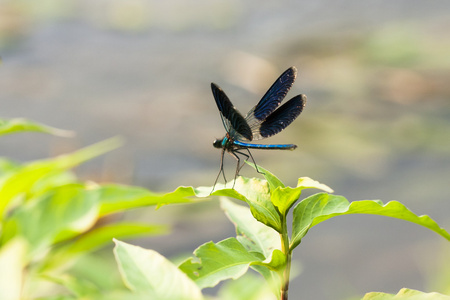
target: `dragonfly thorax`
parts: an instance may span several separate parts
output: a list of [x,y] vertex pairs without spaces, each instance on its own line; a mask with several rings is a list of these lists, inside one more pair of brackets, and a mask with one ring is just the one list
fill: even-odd
[[223,139],[217,139],[213,142],[213,146],[216,148],[222,149],[226,149],[228,150],[232,148],[233,148],[233,142],[227,134]]

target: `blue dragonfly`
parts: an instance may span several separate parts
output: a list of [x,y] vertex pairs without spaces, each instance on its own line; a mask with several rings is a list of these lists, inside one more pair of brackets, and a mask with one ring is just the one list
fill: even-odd
[[[250,156],[252,161],[256,164],[249,149],[282,150],[293,150],[298,147],[293,144],[254,144],[249,142],[267,138],[280,132],[294,121],[301,113],[306,103],[306,96],[301,94],[294,97],[279,107],[279,106],[296,79],[297,71],[296,67],[291,67],[281,74],[281,75],[268,90],[256,106],[251,109],[245,117],[235,108],[229,99],[220,87],[214,83],[211,83],[212,92],[221,116],[222,121],[226,131],[226,135],[221,139],[217,139],[213,142],[213,146],[222,150],[221,155],[220,170],[213,185],[213,191],[221,172],[226,184],[226,179],[223,167],[224,153],[226,152],[232,155],[237,161],[237,165],[235,175],[235,180],[238,175],[241,168],[239,154],[245,157],[246,161]],[[261,173],[258,169],[256,166],[257,173]],[[243,151],[244,150],[248,151],[248,155]]]

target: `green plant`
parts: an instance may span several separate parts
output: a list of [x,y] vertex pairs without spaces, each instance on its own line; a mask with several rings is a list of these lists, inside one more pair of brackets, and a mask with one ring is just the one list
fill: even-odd
[[[98,184],[91,182],[82,182],[69,170],[86,161],[116,148],[122,143],[116,137],[71,153],[53,158],[23,163],[19,163],[7,158],[0,158],[0,299],[5,300],[28,299],[99,299],[103,297],[107,299],[124,299],[132,295],[121,283],[118,274],[115,282],[111,278],[116,270],[113,263],[104,263],[103,257],[94,256],[97,250],[112,244],[112,238],[130,238],[168,233],[168,227],[164,225],[129,222],[114,222],[102,221],[107,216],[127,210],[147,206],[159,206],[172,203],[182,203],[192,201],[182,196],[184,188],[179,188],[173,193],[164,194],[154,193],[142,188],[115,184]],[[67,132],[23,119],[0,120],[0,135],[28,131],[35,131],[60,135]],[[90,275],[81,276],[76,272],[77,265],[85,263]]]
[[[432,219],[425,215],[417,216],[396,200],[384,204],[378,200],[367,200],[348,202],[344,197],[331,194],[332,190],[325,185],[306,177],[299,179],[296,187],[287,187],[270,172],[258,166],[264,173],[265,180],[238,177],[233,190],[229,188],[233,183],[227,186],[220,185],[212,195],[230,197],[247,203],[249,208],[237,204],[225,198],[221,198],[221,205],[226,214],[236,227],[237,236],[226,239],[217,243],[209,242],[202,245],[194,251],[194,256],[184,261],[177,267],[153,250],[146,250],[116,240],[115,255],[125,284],[138,295],[152,295],[154,299],[204,299],[201,289],[215,286],[220,282],[227,279],[237,279],[246,273],[250,268],[260,273],[270,285],[275,299],[287,299],[290,278],[291,257],[295,248],[299,246],[303,238],[311,228],[333,217],[350,214],[369,214],[386,216],[404,220],[423,226],[450,240],[450,234],[436,224]],[[311,188],[319,189],[328,192],[311,195],[298,203],[302,190]],[[192,196],[207,197],[211,187],[190,190]],[[363,299],[391,299],[392,295],[370,293]],[[292,235],[288,233],[287,216],[293,206]],[[425,295],[417,291],[405,290],[398,295],[414,295],[418,297]],[[233,299],[249,299],[248,295],[235,293]],[[444,295],[430,294],[427,299],[443,299]],[[254,294],[258,293],[261,287],[255,287]]]
[[[121,140],[111,139],[66,155],[27,163],[19,163],[6,158],[0,158],[0,299],[10,300],[23,299],[96,299],[158,299],[182,300],[203,299],[202,289],[215,286],[227,279],[241,279],[224,285],[219,292],[220,299],[287,299],[293,250],[298,247],[310,228],[333,217],[348,214],[372,214],[393,217],[421,225],[434,231],[450,241],[450,235],[427,216],[417,216],[400,203],[393,200],[385,204],[377,200],[368,200],[349,202],[343,197],[334,195],[329,187],[309,178],[300,178],[296,187],[287,187],[270,172],[258,167],[264,174],[265,180],[240,177],[227,185],[217,185],[212,196],[221,196],[221,206],[230,220],[235,224],[237,236],[216,243],[208,242],[196,249],[193,256],[177,266],[156,252],[128,244],[116,239],[167,233],[168,227],[160,225],[124,222],[102,222],[105,216],[140,207],[192,202],[210,197],[211,187],[181,187],[167,194],[154,193],[142,188],[113,184],[101,184],[80,181],[69,169],[119,146]],[[0,120],[0,135],[26,131],[36,131],[60,135],[67,132],[22,119]],[[418,291],[403,289],[396,295],[369,293],[363,299],[448,299],[449,297],[435,293],[426,294]],[[124,285],[117,279],[111,278],[117,268],[109,261],[98,255],[98,250],[110,244],[115,237],[114,253]],[[302,191],[312,188],[325,191],[299,201]],[[287,217],[292,208],[293,215],[292,234],[288,233]],[[250,268],[260,273],[269,285],[247,272]],[[248,203],[249,208],[228,200],[232,198]]]

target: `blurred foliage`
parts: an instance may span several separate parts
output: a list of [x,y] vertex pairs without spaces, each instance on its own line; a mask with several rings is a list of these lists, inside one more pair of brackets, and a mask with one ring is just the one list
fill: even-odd
[[74,134],[69,131],[59,129],[48,126],[30,121],[25,119],[17,119],[13,119],[9,120],[0,119],[0,136],[3,135],[10,134],[23,131],[31,131],[47,133],[55,135],[64,136],[70,136]]
[[[18,163],[6,158],[0,158],[0,299],[52,299],[58,295],[67,299],[87,296],[94,300],[103,295],[108,299],[118,292],[123,297],[127,292],[116,276],[117,271],[111,264],[96,256],[96,250],[112,244],[112,238],[130,238],[168,233],[167,225],[153,225],[145,223],[123,222],[111,215],[135,208],[149,206],[158,206],[174,203],[191,202],[183,196],[183,189],[177,189],[176,197],[171,194],[157,194],[138,187],[110,184],[98,184],[91,182],[82,182],[69,170],[86,161],[118,147],[122,143],[117,139],[111,139],[72,153],[49,159],[23,163]],[[27,131],[38,131],[50,133],[65,132],[37,123],[22,119],[18,120],[1,120],[0,134]]]

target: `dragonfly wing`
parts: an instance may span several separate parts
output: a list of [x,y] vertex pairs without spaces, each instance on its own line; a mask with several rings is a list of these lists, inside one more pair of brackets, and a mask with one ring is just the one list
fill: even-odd
[[280,104],[293,84],[296,78],[297,73],[297,69],[295,67],[291,67],[281,74],[279,78],[275,81],[255,107],[247,114],[246,118],[260,120],[261,122],[265,120]]
[[218,108],[221,114],[221,116],[224,126],[227,131],[234,139],[245,140],[251,141],[253,137],[252,131],[249,125],[245,119],[233,105],[229,99],[220,87],[213,83],[211,83],[212,92]]
[[261,124],[259,130],[259,134],[262,138],[266,138],[276,134],[281,131],[289,125],[299,116],[303,109],[306,103],[306,95],[297,95],[284,104],[280,107],[274,112],[265,119]]

